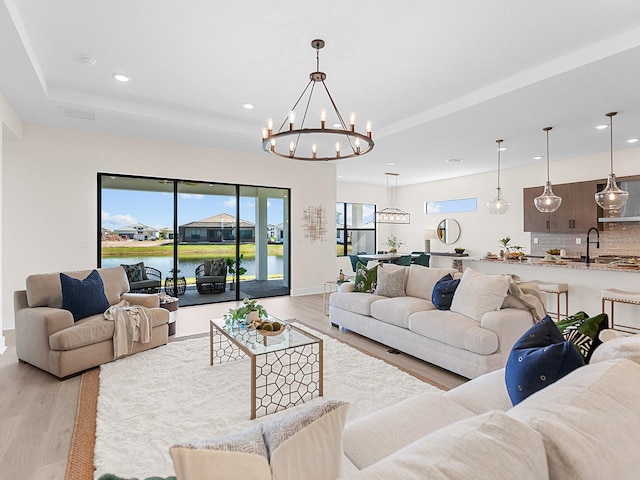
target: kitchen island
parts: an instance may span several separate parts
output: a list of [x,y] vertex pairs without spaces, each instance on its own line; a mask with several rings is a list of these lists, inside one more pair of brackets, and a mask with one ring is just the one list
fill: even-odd
[[[601,290],[614,288],[627,291],[640,292],[640,267],[615,266],[604,263],[588,263],[573,261],[558,263],[545,262],[541,259],[511,260],[505,262],[501,260],[486,259],[482,257],[468,257],[463,259],[463,267],[469,267],[486,274],[511,274],[516,275],[524,281],[536,280],[547,283],[567,283],[569,287],[569,314],[584,311],[591,316],[601,313]],[[616,322],[640,328],[640,306],[616,304],[615,310]],[[555,297],[548,295],[549,309],[555,311]]]

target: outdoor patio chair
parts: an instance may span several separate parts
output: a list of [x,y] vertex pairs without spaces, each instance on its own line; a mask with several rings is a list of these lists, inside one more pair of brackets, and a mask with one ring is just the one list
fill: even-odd
[[223,293],[226,289],[226,284],[227,268],[224,259],[217,259],[215,260],[207,260],[202,264],[197,267],[195,273],[197,290],[200,294],[209,293]]
[[145,266],[143,262],[132,265],[121,265],[125,270],[129,284],[129,292],[134,293],[159,293],[162,285],[162,276],[161,271],[153,267]]

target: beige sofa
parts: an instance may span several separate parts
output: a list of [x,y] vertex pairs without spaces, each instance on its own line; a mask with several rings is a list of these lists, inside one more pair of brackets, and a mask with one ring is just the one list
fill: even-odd
[[[33,274],[26,279],[26,290],[14,291],[14,305],[16,330],[16,349],[18,359],[48,372],[60,378],[64,378],[110,361],[114,360],[114,348],[113,344],[114,322],[105,320],[103,314],[93,315],[75,322],[70,311],[62,309],[62,291],[59,273]],[[168,340],[168,331],[169,311],[159,308],[159,296],[152,294],[129,293],[129,283],[123,267],[97,269],[104,285],[105,295],[110,305],[114,305],[125,299],[132,305],[140,305],[149,308],[152,329],[150,343],[141,343],[135,342],[131,353],[135,353],[166,344]],[[92,270],[81,271],[63,272],[70,276],[79,279],[85,279]]]
[[461,479],[476,478],[483,479],[598,480],[606,478],[621,480],[637,479],[639,470],[635,453],[640,442],[640,342],[640,335],[603,343],[596,349],[589,365],[579,368],[512,407],[505,385],[505,370],[501,369],[481,376],[445,393],[427,392],[355,420],[345,426],[343,438],[347,469],[343,479],[420,479],[424,478]]
[[[491,295],[489,289],[481,285],[494,282],[496,276],[485,276],[478,274],[475,282],[468,283],[463,275],[456,294],[468,297],[456,302],[464,305],[459,310],[437,310],[431,301],[434,285],[446,274],[458,274],[457,270],[414,265],[403,267],[385,264],[382,268],[406,269],[405,296],[389,297],[372,293],[353,292],[353,281],[342,285],[339,291],[330,296],[330,321],[335,326],[350,330],[393,348],[471,379],[503,367],[514,343],[535,321],[529,309],[523,309],[504,287],[502,296],[498,296],[493,307],[479,308]],[[478,288],[462,288],[463,283],[467,285],[479,284]]]

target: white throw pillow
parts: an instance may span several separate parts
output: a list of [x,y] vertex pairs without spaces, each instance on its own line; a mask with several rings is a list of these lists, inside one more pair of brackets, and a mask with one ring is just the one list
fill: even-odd
[[434,285],[443,277],[448,274],[454,274],[457,270],[449,268],[434,268],[413,264],[409,268],[409,273],[406,288],[406,295],[431,301]]
[[510,277],[505,275],[485,275],[470,268],[466,268],[463,274],[460,283],[455,292],[450,310],[474,319],[480,321],[485,313],[498,310],[500,309],[508,292]]
[[[626,358],[640,364],[640,335],[632,335],[627,337],[623,336],[605,341],[596,347],[590,359],[590,363],[597,363],[612,359]],[[603,330],[600,335],[600,338],[604,337],[611,336],[610,330]],[[608,333],[603,335],[606,331]]]
[[243,432],[207,441],[182,443],[171,447],[170,452],[178,480],[290,480],[306,479],[311,480],[322,480],[338,478],[342,474],[343,460],[342,434],[348,408],[348,403],[337,401],[328,401],[286,417],[259,425]]
[[170,453],[176,473],[177,480],[234,480],[240,478],[251,480],[271,480],[271,471],[268,458],[268,453],[263,437],[262,426],[258,425],[246,431],[207,441],[189,442],[175,445],[170,448]]
[[532,429],[511,418],[503,412],[494,411],[462,420],[434,432],[420,439],[382,460],[347,478],[351,480],[386,480],[391,479],[414,480],[460,480],[477,479],[506,480],[541,480],[548,479],[547,464],[544,446],[541,436]]

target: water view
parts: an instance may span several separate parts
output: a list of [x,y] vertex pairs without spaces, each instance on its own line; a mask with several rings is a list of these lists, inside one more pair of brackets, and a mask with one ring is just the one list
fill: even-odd
[[[173,257],[169,256],[146,256],[144,257],[110,257],[102,258],[102,267],[114,267],[123,264],[127,265],[144,262],[145,266],[149,266],[160,270],[163,278],[170,276],[170,272],[173,267]],[[199,259],[179,260],[178,267],[180,271],[179,275],[188,278],[195,278],[195,269],[207,259],[211,259],[211,257],[204,257]],[[271,278],[275,275],[283,276],[283,259],[281,256],[269,255],[267,263],[269,277]],[[255,276],[255,259],[243,259],[241,266],[248,270],[243,277],[248,277]]]

